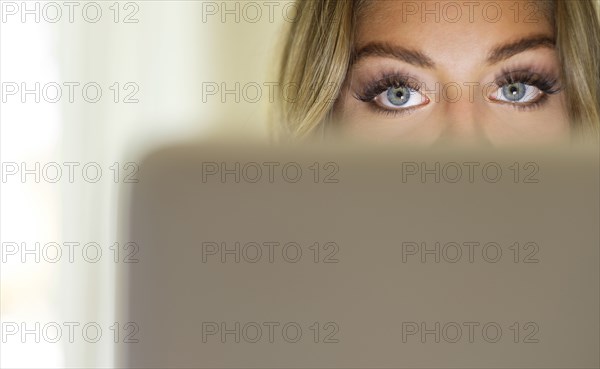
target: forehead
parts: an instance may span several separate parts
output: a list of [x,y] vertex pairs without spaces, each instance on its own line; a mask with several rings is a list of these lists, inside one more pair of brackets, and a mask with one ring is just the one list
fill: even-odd
[[514,0],[508,1],[448,1],[438,0],[420,1],[398,0],[359,1],[359,7],[356,32],[356,46],[359,48],[371,42],[384,42],[409,48],[422,49],[435,59],[448,59],[466,53],[475,58],[478,53],[480,58],[493,46],[534,34],[542,34],[553,35],[553,28],[550,19],[550,1],[540,1]]

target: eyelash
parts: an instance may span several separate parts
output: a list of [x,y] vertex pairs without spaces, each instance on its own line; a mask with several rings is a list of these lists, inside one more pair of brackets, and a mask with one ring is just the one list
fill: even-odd
[[502,87],[509,84],[520,83],[533,86],[539,89],[543,93],[538,100],[530,103],[524,103],[518,104],[506,102],[499,102],[502,103],[507,104],[521,111],[532,110],[541,106],[546,103],[549,96],[557,93],[561,91],[557,78],[549,76],[549,74],[533,72],[529,70],[509,70],[503,69],[499,77],[496,78],[494,82],[498,88]]
[[[494,84],[499,88],[509,84],[520,83],[533,86],[537,88],[543,93],[537,101],[529,103],[513,103],[501,101],[495,101],[499,103],[507,104],[521,111],[530,110],[540,107],[546,102],[550,95],[558,93],[562,90],[558,85],[558,79],[551,76],[545,73],[538,73],[528,70],[511,70],[503,69],[500,75],[494,79]],[[416,78],[406,74],[399,73],[386,74],[374,81],[369,83],[360,93],[356,93],[354,97],[358,100],[369,104],[370,108],[379,113],[389,116],[394,116],[408,114],[421,106],[417,106],[396,110],[383,108],[376,104],[374,100],[378,95],[392,87],[407,87],[417,92],[421,91],[421,84],[417,82]]]
[[418,92],[421,90],[421,86],[414,77],[401,73],[391,73],[389,74],[385,74],[376,80],[368,84],[361,93],[355,94],[355,98],[363,102],[368,103],[370,108],[374,109],[375,112],[389,116],[394,116],[408,114],[415,110],[418,106],[395,110],[382,108],[375,103],[374,100],[378,95],[392,87],[407,87]]

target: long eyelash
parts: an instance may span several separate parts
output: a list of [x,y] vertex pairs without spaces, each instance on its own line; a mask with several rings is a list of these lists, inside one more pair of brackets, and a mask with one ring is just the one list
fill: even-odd
[[397,88],[400,87],[407,87],[419,92],[421,88],[420,84],[415,81],[415,79],[407,75],[399,74],[385,74],[381,78],[370,83],[360,92],[355,94],[354,97],[359,100],[365,102],[370,102],[377,96],[391,87]]
[[406,114],[410,114],[414,109],[416,107],[409,107],[407,108],[394,110],[381,108],[374,101],[375,97],[392,87],[396,88],[401,87],[407,87],[418,92],[421,88],[421,85],[412,77],[405,74],[395,73],[383,74],[380,78],[370,83],[360,92],[355,93],[354,96],[357,100],[368,103],[370,108],[376,112],[388,116],[394,116]]
[[[559,83],[558,79],[546,73],[536,73],[532,71],[524,69],[520,70],[513,70],[503,69],[499,77],[495,79],[494,83],[499,87],[509,84],[518,83],[522,83],[534,86],[544,93],[536,102],[523,104],[506,103],[518,110],[532,110],[542,105],[548,100],[549,96],[561,92],[562,88]],[[374,111],[387,115],[410,114],[414,109],[412,107],[394,110],[384,109],[375,104],[373,100],[380,94],[392,87],[407,87],[419,92],[422,86],[412,77],[406,74],[398,73],[388,73],[383,75],[378,79],[370,83],[360,92],[355,92],[354,97],[358,100],[368,103]]]
[[546,74],[537,73],[527,70],[512,70],[514,71],[503,70],[500,77],[496,78],[495,83],[500,87],[507,84],[518,83],[522,83],[534,86],[538,88],[545,93],[552,94],[559,92],[561,89],[558,83],[558,79]]
[[513,103],[506,103],[509,105],[519,110],[532,110],[542,105],[548,100],[549,96],[560,92],[562,89],[557,78],[553,77],[549,74],[543,73],[536,73],[529,70],[509,70],[503,69],[501,75],[495,79],[494,83],[499,87],[502,87],[508,84],[521,83],[534,86],[544,93],[537,101],[530,103],[517,104]]

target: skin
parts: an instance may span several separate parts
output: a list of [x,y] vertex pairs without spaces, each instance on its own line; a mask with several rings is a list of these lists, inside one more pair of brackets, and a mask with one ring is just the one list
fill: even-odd
[[[341,93],[334,107],[334,123],[329,127],[344,136],[379,141],[404,141],[408,143],[429,145],[449,141],[456,141],[499,146],[517,144],[545,144],[568,140],[569,129],[564,90],[550,95],[540,106],[517,109],[518,103],[497,101],[504,96],[495,81],[507,71],[528,71],[554,77],[560,86],[560,64],[557,52],[551,43],[541,44],[508,52],[490,62],[489,58],[493,50],[526,39],[554,39],[553,27],[544,14],[544,5],[536,3],[535,9],[530,1],[493,1],[494,8],[488,8],[488,20],[482,15],[488,1],[477,1],[470,20],[469,7],[461,6],[461,17],[447,3],[462,4],[455,1],[438,1],[440,18],[437,23],[433,14],[426,15],[426,22],[421,22],[423,2],[407,1],[420,7],[414,15],[409,14],[406,1],[373,1],[358,17],[355,40],[355,50],[362,55],[351,65]],[[424,87],[413,101],[424,104],[412,108],[408,113],[394,115],[377,112],[372,102],[361,101],[354,96],[365,91],[365,87],[374,81],[381,80],[385,73],[404,73]],[[395,54],[359,52],[373,43],[386,45],[390,50],[401,46],[401,51],[418,51],[435,65],[424,66]],[[528,90],[527,99],[542,96],[534,87]],[[487,21],[496,17],[495,9],[500,6],[503,14],[496,23]],[[459,20],[453,23],[444,20],[443,14]],[[519,5],[519,18],[515,19],[515,4]],[[377,98],[380,103],[388,97],[385,93]],[[425,2],[429,9],[434,9],[433,1]],[[446,94],[441,92],[446,85]]]

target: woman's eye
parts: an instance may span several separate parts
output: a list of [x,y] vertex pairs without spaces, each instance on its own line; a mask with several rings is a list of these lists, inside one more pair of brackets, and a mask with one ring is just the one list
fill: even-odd
[[418,91],[407,86],[401,85],[403,86],[392,86],[375,97],[374,102],[384,108],[396,110],[427,104],[430,100]]
[[490,99],[498,101],[520,104],[532,103],[537,101],[544,93],[537,87],[520,82],[516,82],[509,84],[505,84],[492,93]]

